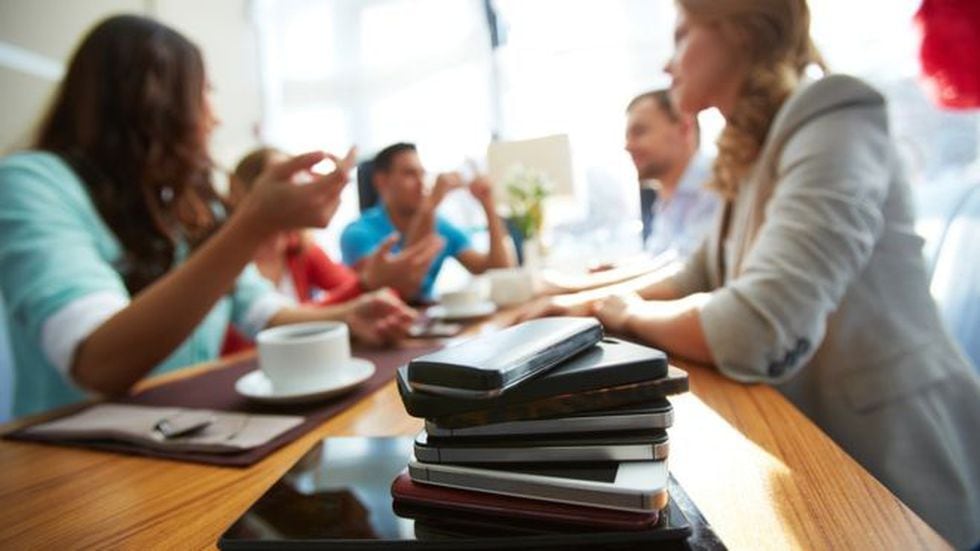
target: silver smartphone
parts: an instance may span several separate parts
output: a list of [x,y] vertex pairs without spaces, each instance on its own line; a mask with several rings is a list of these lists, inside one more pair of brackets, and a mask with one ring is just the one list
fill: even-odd
[[666,461],[646,461],[565,466],[526,464],[498,468],[494,467],[423,463],[414,458],[407,466],[413,482],[540,500],[628,511],[647,512],[664,509],[668,499],[667,488],[669,475]]
[[587,435],[550,435],[463,438],[455,437],[443,438],[431,437],[423,430],[414,441],[414,451],[416,459],[428,463],[462,463],[599,462],[647,461],[666,459],[669,452],[669,444],[666,431],[659,429]]
[[503,422],[480,425],[462,428],[451,428],[443,427],[431,420],[425,420],[425,430],[432,437],[468,437],[589,433],[669,428],[673,422],[673,408],[667,399],[658,399],[644,404],[631,404],[614,409],[601,412],[584,412],[564,417]]

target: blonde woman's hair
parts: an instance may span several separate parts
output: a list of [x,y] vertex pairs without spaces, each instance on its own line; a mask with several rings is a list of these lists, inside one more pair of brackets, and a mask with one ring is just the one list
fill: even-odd
[[748,70],[732,111],[717,142],[718,154],[713,167],[713,176],[709,186],[727,199],[735,198],[740,184],[754,165],[777,112],[798,84],[806,68],[813,63],[825,69],[823,61],[812,42],[809,31],[810,17],[806,0],[676,0],[691,22],[715,26],[727,38],[741,47],[747,61]]

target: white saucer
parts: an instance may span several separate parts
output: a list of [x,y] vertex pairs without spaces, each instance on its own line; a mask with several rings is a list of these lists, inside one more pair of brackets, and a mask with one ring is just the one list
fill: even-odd
[[487,316],[496,312],[496,306],[493,302],[485,301],[461,308],[456,308],[451,310],[442,305],[437,305],[430,307],[427,311],[428,316],[435,319],[454,320],[460,320]]
[[297,404],[323,400],[344,393],[371,377],[375,371],[375,367],[373,363],[367,360],[356,358],[351,358],[350,363],[343,367],[345,377],[334,380],[315,388],[311,388],[305,391],[290,393],[276,393],[273,388],[272,383],[260,369],[253,370],[237,380],[235,384],[235,390],[240,394],[257,402],[273,404]]

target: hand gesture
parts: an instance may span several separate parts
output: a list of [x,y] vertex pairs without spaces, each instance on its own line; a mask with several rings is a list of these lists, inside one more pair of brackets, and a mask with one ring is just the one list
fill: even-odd
[[461,175],[457,172],[449,172],[447,173],[442,173],[437,176],[435,184],[430,194],[429,199],[430,205],[433,209],[440,203],[449,192],[465,187]]
[[406,305],[390,289],[383,289],[362,295],[353,301],[345,319],[354,337],[369,345],[378,346],[396,341],[406,336],[413,322],[418,315],[416,311]]
[[494,203],[492,183],[486,175],[479,175],[469,184],[469,190],[475,199],[480,202],[482,206],[492,208]]
[[362,280],[368,289],[375,289],[383,287],[391,287],[404,297],[411,297],[417,294],[434,260],[442,250],[445,244],[445,240],[435,234],[431,234],[397,253],[391,253],[392,249],[399,241],[396,233],[386,239],[375,252],[368,256],[361,269]]
[[[311,152],[296,156],[282,162],[271,164],[257,179],[251,191],[246,195],[235,214],[246,221],[248,226],[263,237],[277,231],[309,227],[323,227],[327,225],[339,206],[340,194],[348,180],[349,172],[354,165],[356,152],[355,148],[351,148],[342,160],[326,152]],[[326,158],[334,162],[336,168],[328,174],[316,174],[311,169]],[[301,184],[301,179],[309,182]]]

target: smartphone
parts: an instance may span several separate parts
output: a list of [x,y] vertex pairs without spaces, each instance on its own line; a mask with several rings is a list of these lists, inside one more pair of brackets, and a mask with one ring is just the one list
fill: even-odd
[[634,513],[567,504],[546,502],[480,492],[474,492],[413,482],[407,473],[402,473],[393,483],[391,489],[395,507],[399,514],[417,519],[455,519],[468,518],[472,521],[478,520],[492,525],[508,519],[516,519],[525,521],[515,525],[521,529],[538,529],[546,533],[560,529],[557,525],[578,525],[601,529],[640,530],[650,529],[659,523],[660,511],[639,512]]
[[467,438],[451,437],[431,437],[423,430],[414,441],[414,452],[417,460],[428,463],[472,463],[581,462],[593,462],[653,461],[666,459],[669,449],[667,433],[662,429],[647,429],[634,431],[583,435],[503,436]]
[[687,372],[670,365],[665,377],[609,387],[562,394],[518,403],[504,403],[486,409],[434,417],[429,420],[444,428],[467,428],[496,423],[554,418],[584,412],[595,412],[600,415],[626,405],[644,403],[676,394],[687,392],[689,385]]
[[565,360],[596,344],[603,336],[601,324],[593,318],[573,317],[556,317],[528,321],[489,335],[474,338],[457,345],[412,360],[407,367],[407,380],[412,389],[439,395],[472,398],[485,398],[497,396],[525,380],[543,373]]
[[643,512],[660,511],[667,503],[668,470],[666,461],[646,461],[615,463],[595,463],[564,465],[520,464],[503,467],[455,465],[437,463],[423,463],[414,458],[407,466],[413,482],[546,501],[626,511]]
[[526,402],[557,395],[578,393],[583,391],[663,378],[668,373],[668,362],[665,353],[657,349],[614,338],[604,338],[599,342],[571,358],[563,361],[549,371],[515,386],[499,396],[475,398],[459,397],[431,394],[414,389],[408,379],[407,368],[401,368],[398,373],[398,388],[408,414],[418,417],[438,417],[504,406],[511,403]]
[[432,420],[425,420],[425,430],[431,437],[467,437],[590,433],[652,429],[665,429],[671,427],[673,420],[673,409],[666,397],[638,405],[630,404],[602,412],[584,412],[555,418],[535,419],[488,424],[464,428],[452,428],[444,427]]

